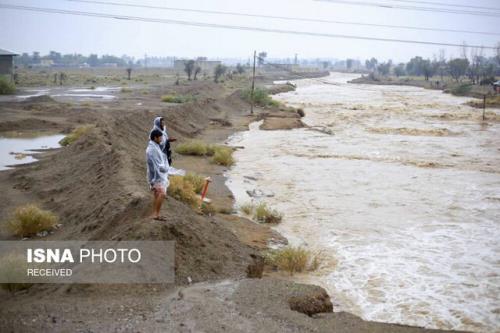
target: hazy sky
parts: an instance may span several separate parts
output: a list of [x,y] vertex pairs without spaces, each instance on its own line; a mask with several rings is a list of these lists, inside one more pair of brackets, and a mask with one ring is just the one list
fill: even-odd
[[[322,57],[363,59],[373,56],[385,60],[405,61],[415,55],[430,57],[439,53],[440,48],[446,49],[446,57],[457,56],[460,52],[458,48],[305,36],[258,32],[228,30],[166,24],[30,12],[0,8],[0,47],[20,53],[38,51],[44,54],[51,50],[67,53],[129,55],[137,57],[150,56],[177,56],[240,57],[246,59],[251,56],[254,49],[267,51],[270,57],[293,57],[296,52],[301,57],[313,58]],[[479,31],[498,32],[500,18],[457,14],[412,11],[397,9],[375,8],[306,0],[255,0],[251,1],[229,0],[185,0],[181,1],[165,0],[116,0],[114,2],[156,5],[174,7],[230,11],[257,14],[287,16],[398,25],[407,25]],[[120,7],[104,5],[75,3],[63,0],[20,0],[0,0],[0,4],[11,4],[147,17],[236,25],[316,32],[455,43],[466,41],[470,44],[495,45],[500,41],[500,36],[491,36],[460,33],[419,31],[319,23],[311,23],[218,15]],[[500,0],[428,0],[442,3],[500,7]],[[362,0],[366,2],[382,3],[389,0]],[[491,55],[494,51],[486,51],[486,55]],[[429,5],[406,4],[416,6]]]

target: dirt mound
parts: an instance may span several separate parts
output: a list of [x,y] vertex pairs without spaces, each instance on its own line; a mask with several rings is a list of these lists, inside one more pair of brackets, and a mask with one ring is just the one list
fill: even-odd
[[[189,276],[193,282],[226,277],[246,277],[247,266],[254,263],[257,252],[239,241],[235,235],[225,227],[218,217],[208,219],[181,202],[168,198],[163,208],[163,213],[167,219],[165,223],[155,222],[146,217],[150,214],[151,196],[146,182],[145,149],[153,118],[158,115],[165,117],[170,135],[181,139],[194,136],[210,123],[211,119],[223,119],[228,107],[224,99],[217,100],[201,97],[196,102],[141,111],[129,110],[122,107],[100,114],[94,128],[73,143],[48,157],[43,157],[39,163],[18,168],[12,173],[15,188],[34,195],[43,206],[57,213],[61,218],[63,225],[57,232],[47,238],[51,240],[69,239],[80,240],[176,240],[176,282],[186,284]],[[235,103],[228,97],[229,105]]]

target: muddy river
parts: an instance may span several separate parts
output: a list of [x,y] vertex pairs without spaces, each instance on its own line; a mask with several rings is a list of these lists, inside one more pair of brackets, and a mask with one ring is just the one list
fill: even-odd
[[[291,244],[322,252],[323,264],[317,272],[296,276],[297,280],[319,284],[329,291],[338,311],[348,311],[370,320],[446,329],[460,329],[481,332],[500,332],[500,122],[481,122],[481,110],[463,105],[468,99],[413,87],[360,85],[348,84],[356,75],[334,73],[329,78],[297,81],[297,90],[274,97],[290,105],[304,108],[307,116],[303,119],[311,128],[282,131],[260,131],[258,123],[251,124],[249,131],[236,134],[231,139],[231,144],[245,147],[236,152],[237,163],[229,172],[228,185],[235,195],[238,205],[261,199],[284,214],[284,221],[275,228],[288,238]],[[251,191],[268,194],[265,198],[257,199],[247,195]]]

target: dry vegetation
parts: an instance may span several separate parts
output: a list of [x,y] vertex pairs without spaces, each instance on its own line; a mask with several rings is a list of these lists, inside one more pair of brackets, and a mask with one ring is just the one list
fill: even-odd
[[318,269],[321,261],[319,253],[315,254],[301,247],[296,247],[288,246],[280,249],[268,251],[265,255],[266,264],[279,270],[286,271],[293,275],[294,273],[298,273],[306,271],[313,271]]
[[30,283],[14,283],[14,281],[19,281],[20,277],[26,276],[26,271],[28,267],[28,263],[26,261],[22,256],[6,255],[0,261],[0,280],[10,282],[2,283],[0,285],[1,288],[8,291],[13,292],[30,288],[33,285]]
[[29,204],[16,208],[13,214],[7,222],[7,229],[13,234],[20,237],[29,237],[43,231],[48,231],[52,229],[56,226],[58,219],[56,215],[49,211],[40,209],[39,207],[33,204]]
[[85,126],[80,126],[76,128],[69,134],[58,142],[62,146],[67,146],[73,143],[79,139],[82,136],[86,134],[91,130],[92,126],[90,125],[83,125]]
[[283,217],[281,213],[274,209],[269,208],[266,203],[263,202],[256,205],[249,203],[244,204],[239,207],[242,212],[246,215],[251,216],[258,222],[265,223],[270,223],[275,224],[280,223]]
[[172,176],[168,178],[170,183],[168,189],[168,194],[172,197],[183,202],[184,202],[193,207],[198,207],[200,204],[200,199],[196,192],[195,187],[191,181],[185,177],[181,176]]
[[178,145],[175,151],[182,155],[207,156],[212,156],[211,161],[216,164],[227,166],[230,166],[234,164],[234,160],[232,156],[233,152],[232,148],[224,146],[214,145],[207,144],[199,140],[192,140],[185,142]]
[[254,212],[254,219],[258,221],[258,222],[269,223],[280,223],[282,219],[282,214],[276,210],[269,208],[266,203],[260,203],[255,207]]
[[161,97],[162,102],[169,103],[177,103],[177,104],[189,102],[194,101],[194,97],[189,95],[181,95],[172,94],[168,95],[165,95]]

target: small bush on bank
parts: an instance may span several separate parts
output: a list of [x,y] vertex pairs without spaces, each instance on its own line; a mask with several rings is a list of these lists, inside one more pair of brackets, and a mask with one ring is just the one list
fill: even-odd
[[87,125],[83,126],[80,126],[76,128],[69,134],[59,141],[60,146],[67,146],[73,143],[79,139],[82,136],[89,132],[92,127],[93,126]]
[[291,274],[303,272],[307,270],[310,271],[316,270],[320,264],[320,257],[301,247],[288,246],[280,249],[268,251],[265,255],[265,261],[267,265],[275,267],[279,270],[286,271]]
[[206,155],[209,151],[209,146],[203,142],[199,140],[191,140],[186,142],[185,142],[178,145],[175,151],[180,154],[185,155],[189,155],[202,156]]
[[205,183],[205,178],[200,175],[193,173],[188,173],[184,176],[184,180],[192,184],[194,190],[197,194],[201,194],[203,187]]
[[[270,96],[267,89],[257,87],[257,88],[254,89],[254,94],[253,96],[254,104],[262,107],[271,106],[278,106],[281,104],[277,101],[274,101]],[[246,101],[251,104],[251,89],[246,89],[241,92],[241,97]]]
[[16,208],[12,216],[7,223],[7,227],[12,234],[21,237],[29,237],[43,231],[48,231],[54,228],[57,223],[58,219],[56,215],[49,211],[40,209],[39,207],[33,204],[29,204]]
[[464,84],[460,85],[451,89],[451,94],[452,94],[456,96],[464,96],[471,92],[472,86],[471,84]]
[[24,258],[20,256],[7,255],[0,260],[0,280],[9,282],[1,283],[0,286],[1,288],[8,291],[13,292],[30,288],[34,284],[28,283],[14,283],[14,281],[19,281],[20,277],[26,276],[26,272],[28,268],[28,264]]
[[229,147],[224,146],[210,145],[198,140],[190,140],[192,141],[185,142],[178,145],[175,151],[180,154],[184,155],[205,156],[212,156],[212,162],[217,164],[226,166],[230,166],[234,164],[234,160],[232,156],[233,150]]
[[200,203],[200,200],[195,191],[194,185],[184,178],[186,177],[178,176],[170,176],[169,179],[168,195],[176,199],[186,203],[193,207],[198,207]]
[[177,95],[173,94],[171,95],[165,95],[161,97],[162,102],[171,103],[179,103],[177,104],[189,102],[195,99],[191,96],[185,95]]
[[231,148],[222,146],[217,146],[219,147],[216,147],[213,155],[212,160],[213,163],[225,166],[230,166],[234,164],[233,151]]
[[255,207],[255,205],[251,203],[246,203],[240,206],[240,210],[245,214],[250,216],[251,215],[253,214]]
[[0,77],[0,95],[7,95],[14,94],[16,90],[15,84],[6,78],[1,76]]
[[268,208],[266,203],[260,203],[255,207],[254,212],[254,219],[258,221],[258,222],[269,223],[277,223],[281,222],[282,218],[282,214],[275,210]]

